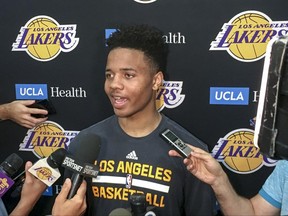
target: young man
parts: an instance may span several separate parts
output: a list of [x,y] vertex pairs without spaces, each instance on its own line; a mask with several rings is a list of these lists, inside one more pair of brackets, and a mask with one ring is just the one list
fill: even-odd
[[[178,124],[157,111],[155,103],[156,93],[163,81],[163,75],[165,71],[168,49],[162,37],[163,33],[156,28],[145,25],[135,25],[121,28],[112,34],[107,43],[109,52],[106,67],[105,91],[114,109],[114,115],[84,130],[84,132],[97,134],[101,140],[101,147],[99,155],[95,160],[100,167],[100,171],[97,178],[93,178],[92,182],[88,183],[88,215],[107,215],[116,208],[130,208],[129,196],[136,192],[145,193],[147,204],[155,207],[156,215],[169,216],[192,215],[212,215],[215,202],[211,188],[190,174],[180,158],[169,157],[168,152],[171,148],[159,135],[164,129],[169,128],[185,141],[207,151],[207,146]],[[69,145],[70,150],[73,154],[73,145]]]
[[[270,215],[268,216],[277,215],[288,215],[288,164],[287,160],[282,160],[277,163],[276,167],[265,182],[258,194],[250,199],[245,198],[238,195],[233,188],[226,174],[219,163],[208,153],[196,147],[190,146],[192,150],[191,154],[188,158],[184,159],[184,162],[190,172],[195,176],[212,187],[216,195],[216,197],[221,207],[222,212],[226,215],[252,215]],[[168,152],[170,156],[180,156],[176,151],[172,150]]]

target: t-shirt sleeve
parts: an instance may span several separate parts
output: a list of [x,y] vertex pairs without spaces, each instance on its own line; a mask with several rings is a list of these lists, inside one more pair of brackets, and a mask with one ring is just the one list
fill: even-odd
[[276,167],[267,179],[259,192],[260,195],[269,203],[277,208],[281,208],[281,204],[283,195],[283,190],[285,179],[285,174],[288,166],[286,161],[278,161]]

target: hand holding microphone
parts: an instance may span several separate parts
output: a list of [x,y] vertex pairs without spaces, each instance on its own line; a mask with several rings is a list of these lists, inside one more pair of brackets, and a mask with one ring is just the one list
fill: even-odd
[[72,185],[69,193],[67,198],[70,199],[75,195],[77,191],[85,177],[97,177],[99,170],[97,166],[93,165],[94,161],[98,158],[98,155],[100,151],[100,145],[101,147],[100,138],[96,134],[88,133],[83,132],[79,134],[74,138],[70,144],[72,147],[71,151],[73,152],[73,156],[68,154],[63,161],[62,166],[73,173],[71,179]]
[[11,188],[14,183],[14,181],[12,178],[13,175],[19,170],[23,163],[23,160],[17,154],[13,153],[4,160],[5,161],[1,163],[0,168],[0,198]]
[[32,162],[28,161],[25,165],[25,179],[21,192],[21,198],[17,205],[14,209],[10,214],[10,216],[14,216],[20,215],[24,216],[25,215],[29,215],[30,211],[31,211],[42,194],[47,187],[47,185],[45,184],[40,180],[34,177],[28,170],[32,165]]
[[58,167],[60,167],[64,158],[66,154],[67,153],[65,149],[61,148],[59,148],[50,155],[49,157],[38,160],[29,170],[29,172],[39,179],[48,186],[50,186],[56,182],[57,180],[61,175],[59,170]]
[[73,215],[75,216],[82,215],[85,211],[87,207],[86,200],[86,193],[87,185],[85,180],[83,180],[75,195],[70,199],[66,199],[70,191],[72,184],[71,179],[67,178],[64,183],[60,193],[58,195],[55,200],[55,202],[53,206],[52,213],[53,216],[68,215]]

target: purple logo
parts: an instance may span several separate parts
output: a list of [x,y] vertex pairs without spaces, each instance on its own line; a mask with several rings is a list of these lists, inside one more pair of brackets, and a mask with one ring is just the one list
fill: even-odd
[[3,173],[0,172],[0,199],[3,196],[14,183],[14,181],[8,177]]

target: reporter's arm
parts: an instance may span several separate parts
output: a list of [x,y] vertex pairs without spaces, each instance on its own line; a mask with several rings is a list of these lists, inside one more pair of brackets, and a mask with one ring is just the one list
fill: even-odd
[[67,199],[67,197],[71,188],[71,179],[67,178],[64,183],[60,193],[58,195],[55,200],[55,202],[52,211],[52,216],[69,216],[73,215],[74,216],[83,215],[85,212],[87,207],[86,200],[86,192],[87,184],[85,180],[82,183],[77,191],[77,193],[71,199]]
[[32,165],[31,161],[27,161],[25,166],[25,170],[26,172],[24,184],[21,193],[21,197],[19,202],[12,212],[11,211],[10,216],[28,216],[31,211],[39,199],[46,188],[47,186],[42,182],[33,176],[28,170]]
[[[267,202],[259,195],[257,195],[251,199],[248,199],[238,195],[231,184],[227,175],[222,168],[218,161],[213,158],[210,153],[196,147],[188,145],[192,150],[191,155],[183,161],[187,168],[192,174],[202,181],[210,185],[212,188],[221,207],[221,209],[224,215],[265,215],[275,215],[280,210],[274,207]],[[181,156],[175,151],[170,149],[169,154],[171,156]]]
[[42,118],[36,118],[30,115],[32,114],[36,114],[47,115],[49,111],[42,109],[34,108],[26,107],[30,105],[31,105],[36,101],[32,100],[17,100],[12,102],[0,105],[0,119],[3,120],[10,120],[24,127],[28,128],[32,128],[36,126],[38,124],[48,119],[46,118],[48,117]]

